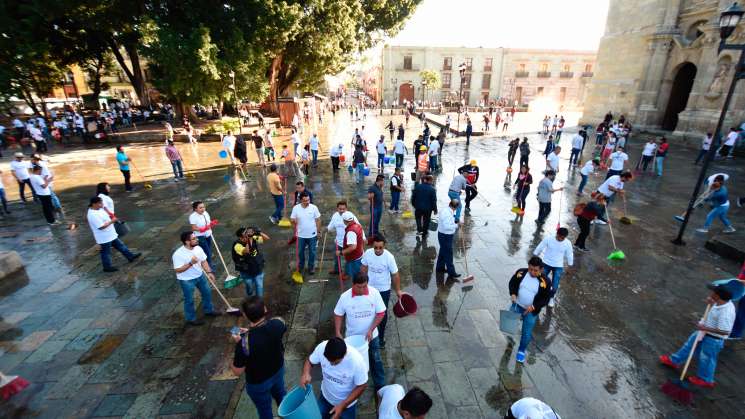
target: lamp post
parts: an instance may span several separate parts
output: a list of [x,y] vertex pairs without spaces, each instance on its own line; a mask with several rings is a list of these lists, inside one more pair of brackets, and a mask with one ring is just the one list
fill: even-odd
[[463,85],[466,69],[467,67],[465,63],[461,63],[458,67],[460,78],[460,83],[458,97],[458,104],[457,111],[458,115],[457,130],[460,134],[460,128],[459,130],[460,122],[460,118],[463,90]]
[[425,96],[426,89],[427,85],[427,81],[426,80],[422,80],[421,82],[422,88],[422,100],[421,107],[424,108]]
[[392,90],[391,103],[391,115],[393,115],[393,110],[396,106],[395,107],[397,100],[398,102],[398,98],[396,98],[397,82],[397,78],[391,78],[391,86]]
[[676,238],[672,240],[672,243],[678,245],[686,245],[682,239],[696,200],[698,196],[710,162],[714,160],[717,148],[715,145],[717,140],[721,140],[721,133],[725,118],[738,80],[745,78],[745,44],[727,44],[726,40],[730,36],[737,26],[745,13],[745,11],[736,2],[720,14],[719,24],[720,30],[720,43],[718,49],[719,54],[725,50],[735,50],[740,52],[732,80],[729,87],[716,127],[714,134],[714,140],[706,156],[690,200],[688,206],[685,216]]

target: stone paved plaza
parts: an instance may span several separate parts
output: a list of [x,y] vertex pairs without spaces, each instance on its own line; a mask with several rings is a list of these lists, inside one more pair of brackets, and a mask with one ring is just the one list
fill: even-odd
[[[329,281],[294,285],[290,278],[295,249],[285,246],[291,231],[268,224],[273,205],[262,169],[251,164],[246,183],[217,156],[219,144],[178,145],[195,178],[173,183],[161,144],[139,145],[127,149],[138,168],[155,187],[143,190],[141,177],[134,176],[136,192],[124,194],[112,147],[70,151],[52,150],[52,167],[59,179],[54,186],[65,208],[67,220],[79,223],[79,228],[47,227],[36,205],[13,202],[12,215],[0,223],[0,248],[19,251],[26,264],[26,271],[0,282],[0,371],[26,377],[32,384],[27,390],[0,406],[1,417],[254,418],[256,413],[239,380],[229,371],[233,350],[228,331],[238,320],[224,315],[198,327],[184,327],[182,296],[171,266],[171,253],[180,245],[178,235],[187,228],[192,200],[204,200],[212,217],[221,220],[214,232],[225,256],[238,226],[257,225],[273,238],[263,246],[267,257],[265,293],[271,312],[287,320],[286,381],[289,388],[298,382],[303,361],[315,344],[333,335],[333,309],[339,294],[338,280],[324,273],[332,266],[332,238],[328,240],[323,268],[315,278]],[[556,194],[545,231],[536,227],[537,204],[533,187],[524,219],[514,218],[509,194],[504,191],[507,139],[489,136],[474,139],[468,149],[463,139],[447,139],[442,170],[436,177],[439,204],[443,209],[454,169],[474,157],[481,168],[480,192],[490,203],[478,198],[457,237],[456,268],[476,275],[472,288],[435,276],[436,236],[421,240],[415,236],[414,221],[384,213],[381,228],[398,263],[404,290],[415,297],[420,307],[417,315],[401,319],[390,318],[384,355],[387,382],[421,386],[436,402],[428,418],[501,418],[511,402],[526,395],[547,401],[563,418],[716,418],[741,416],[745,376],[739,372],[745,356],[742,343],[728,344],[721,353],[715,390],[697,391],[693,408],[678,407],[657,389],[674,374],[657,364],[657,355],[677,349],[703,311],[707,281],[734,276],[740,267],[703,249],[704,235],[689,234],[686,248],[669,244],[677,226],[671,217],[683,211],[698,169],[690,164],[695,152],[672,147],[664,177],[641,176],[627,188],[633,225],[615,225],[616,240],[627,256],[626,262],[610,265],[605,257],[612,249],[607,226],[594,226],[588,244],[594,251],[575,256],[575,267],[565,275],[556,307],[542,311],[525,366],[516,365],[514,343],[498,330],[499,311],[509,305],[507,282],[514,271],[524,266],[535,245],[559,223],[570,227],[570,240],[578,233],[571,209],[580,175],[568,166],[569,147],[565,147],[559,180],[567,186],[566,194]],[[365,189],[345,170],[333,176],[327,156],[328,145],[341,141],[348,147],[354,125],[343,111],[319,129],[322,139],[321,163],[307,180],[326,225],[338,199],[346,198],[364,226],[369,219]],[[117,274],[103,274],[95,244],[84,217],[86,203],[99,181],[111,181],[118,214],[133,228],[123,242],[144,255],[131,265],[116,254]],[[537,124],[529,135],[535,186],[545,165],[541,153],[545,144]],[[369,138],[380,132],[391,116],[367,116]],[[363,395],[359,418],[374,418],[372,389]],[[745,170],[728,161],[717,169],[739,177]],[[245,293],[242,286],[227,292],[232,305],[237,305]],[[631,139],[631,162],[637,162],[642,139]],[[729,214],[738,229],[744,229],[741,210],[734,208]],[[5,186],[14,200],[17,193],[3,162]],[[406,133],[409,145],[420,127],[413,119]],[[692,220],[691,230],[703,223],[703,214],[697,211]],[[745,189],[733,182],[730,198]],[[588,189],[596,187],[603,177],[591,178]],[[407,187],[413,161],[407,156]],[[515,124],[531,116],[518,114]],[[225,308],[213,292],[215,305]],[[316,391],[320,374],[315,369]],[[568,145],[571,132],[561,142]]]

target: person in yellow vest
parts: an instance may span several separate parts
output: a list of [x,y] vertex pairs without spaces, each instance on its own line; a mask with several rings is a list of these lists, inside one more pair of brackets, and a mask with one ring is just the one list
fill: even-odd
[[429,157],[427,151],[427,147],[423,145],[419,148],[420,152],[417,158],[417,182],[421,182],[421,180],[424,176],[428,174],[429,166]]

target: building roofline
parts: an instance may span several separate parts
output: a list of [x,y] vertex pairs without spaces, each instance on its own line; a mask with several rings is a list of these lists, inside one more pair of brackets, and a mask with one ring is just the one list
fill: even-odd
[[518,48],[492,47],[481,47],[433,46],[411,45],[392,45],[386,44],[383,48],[400,49],[417,49],[424,50],[428,49],[437,50],[472,50],[476,51],[495,50],[501,50],[504,54],[513,53],[529,53],[540,52],[544,53],[548,52],[555,53],[567,54],[584,55],[597,54],[598,50],[582,50],[560,49]]

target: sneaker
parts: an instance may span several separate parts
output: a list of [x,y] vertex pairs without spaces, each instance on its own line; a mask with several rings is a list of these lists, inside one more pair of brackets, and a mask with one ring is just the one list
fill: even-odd
[[594,224],[607,225],[607,222],[604,221],[596,218],[592,223]]
[[525,362],[526,356],[525,352],[519,351],[518,351],[516,355],[516,360],[517,362],[522,364]]
[[737,230],[734,227],[730,226],[723,230],[723,233],[733,233]]
[[555,307],[555,300],[556,299],[552,298],[549,300],[548,307],[552,308]]
[[102,271],[106,272],[117,272],[118,270],[118,268],[114,267],[110,267],[102,269],[104,270]]
[[578,249],[584,252],[588,252],[592,251],[590,249],[585,247],[582,247]]
[[129,260],[130,263],[133,262],[140,257],[141,257],[142,253],[140,252],[133,254],[133,257],[130,259]]
[[674,369],[678,369],[679,365],[674,363],[668,355],[660,355],[659,358],[660,363],[664,365]]
[[449,274],[448,279],[456,279],[462,276],[461,274],[455,273],[453,274]]
[[697,232],[702,233],[708,233],[709,231],[709,229],[705,228],[700,228],[696,229]]
[[276,225],[278,221],[277,219],[272,216],[269,216],[270,221],[271,223]]
[[311,269],[313,270],[310,270],[306,273],[309,275],[315,275],[315,270]]
[[694,385],[706,388],[714,388],[716,383],[712,382],[708,382],[704,380],[697,376],[691,376],[687,378],[689,382]]

